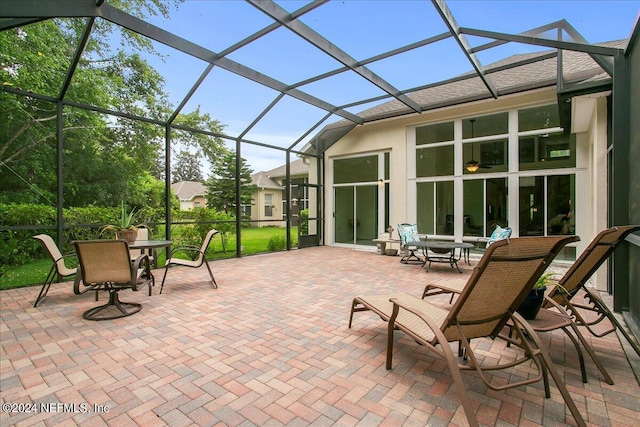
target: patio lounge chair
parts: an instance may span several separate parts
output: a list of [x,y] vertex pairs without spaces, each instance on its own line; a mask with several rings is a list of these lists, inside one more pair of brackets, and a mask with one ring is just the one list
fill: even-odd
[[[371,310],[388,322],[386,368],[392,369],[394,329],[400,329],[418,343],[426,347],[446,362],[461,400],[466,415],[470,425],[477,426],[478,422],[460,370],[475,370],[486,385],[493,390],[503,390],[544,380],[546,396],[550,395],[547,372],[552,376],[577,425],[584,426],[585,422],[578,410],[544,346],[533,329],[516,311],[538,278],[561,249],[568,243],[578,240],[576,236],[562,237],[518,238],[497,242],[489,247],[479,262],[454,305],[449,309],[433,305],[420,298],[405,294],[369,297],[364,295],[353,300],[349,327],[355,311]],[[482,365],[474,353],[469,340],[483,337],[494,339],[498,337],[523,348],[523,354],[505,363]],[[485,375],[494,370],[512,368],[530,360],[534,361],[538,373],[534,377],[508,383],[501,380],[493,381]],[[508,321],[519,326],[515,330],[517,341],[501,333]],[[461,363],[454,355],[449,342],[459,342],[458,355],[464,350],[468,363]]]
[[[40,234],[32,237],[37,240],[39,240],[53,261],[53,263],[44,281],[39,294],[34,304],[34,308],[45,298],[52,283],[55,278],[61,279],[69,276],[76,275],[77,271],[77,267],[67,267],[65,260],[76,256],[74,253],[63,255],[55,243],[51,236],[44,234]],[[77,275],[75,280],[79,282],[81,276]]]
[[[546,297],[547,301],[543,307],[550,308],[554,306],[553,301],[564,308],[578,325],[586,327],[589,332],[596,337],[602,337],[618,329],[640,357],[640,347],[637,343],[620,324],[614,315],[596,291],[590,290],[586,285],[587,281],[614,251],[623,240],[630,234],[640,230],[640,225],[612,227],[604,230],[597,235],[570,268],[559,281],[557,286],[551,289]],[[606,318],[610,321],[612,327],[603,332],[597,331],[592,327]],[[582,310],[597,314],[596,320],[587,319],[581,311]],[[582,290],[584,293],[584,302],[576,302],[572,299]]]
[[[206,257],[206,251],[214,235],[218,233],[216,229],[211,229],[206,236],[201,247],[199,247],[188,245],[180,245],[171,250],[170,257],[165,264],[165,270],[162,281],[160,291],[161,295],[168,270],[172,266],[182,266],[194,268],[198,268],[205,264],[209,273],[213,286],[213,287],[217,289],[217,284],[211,270]],[[174,254],[181,251],[193,254],[198,253],[198,257],[194,260],[187,260],[174,257]]]
[[118,294],[121,290],[128,289],[136,291],[148,285],[148,292],[151,296],[154,277],[151,272],[148,255],[140,255],[132,264],[127,242],[123,240],[109,240],[74,241],[74,245],[80,262],[80,271],[84,285],[90,287],[101,286],[110,293],[108,303],[88,310],[83,313],[83,318],[89,320],[108,320],[128,316],[139,312],[142,308],[141,304],[123,302],[119,300]]

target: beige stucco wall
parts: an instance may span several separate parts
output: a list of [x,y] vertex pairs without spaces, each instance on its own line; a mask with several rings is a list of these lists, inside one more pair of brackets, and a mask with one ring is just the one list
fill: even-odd
[[202,196],[197,196],[192,199],[187,201],[180,200],[180,210],[192,210],[195,206],[196,208],[196,203],[199,202],[199,207],[206,207],[206,198]]
[[[282,217],[282,190],[279,188],[259,188],[252,198],[251,220],[255,221],[252,226],[262,227],[269,226],[282,226],[282,221],[278,222],[274,222],[269,220],[280,220]],[[264,216],[265,196],[267,194],[273,194],[273,199],[272,197],[274,207],[272,212],[274,216],[268,217]]]
[[[525,94],[505,96],[497,100],[486,100],[403,117],[395,119],[389,119],[358,126],[325,152],[326,189],[325,222],[325,244],[331,244],[333,240],[333,193],[331,184],[333,180],[333,160],[343,157],[388,151],[390,155],[390,223],[395,224],[405,222],[415,216],[415,200],[408,200],[410,184],[408,171],[414,166],[408,164],[407,151],[415,134],[414,126],[504,111],[511,109],[557,102],[556,87],[529,92]],[[581,252],[598,231],[606,227],[606,205],[601,202],[606,199],[606,98],[596,98],[596,108],[591,112],[579,114],[592,114],[587,120],[587,130],[576,135],[577,147],[582,160],[578,163],[576,173],[576,196],[581,214],[587,213],[582,217],[580,230],[576,230],[582,240],[576,246],[577,255]],[[457,182],[456,191],[462,189],[462,168],[457,164],[455,174]],[[509,200],[510,209],[517,210],[517,197],[510,195]],[[517,158],[517,150],[510,149],[510,161]],[[510,173],[510,184],[517,183],[517,174]],[[311,162],[310,177],[315,177],[315,162]],[[510,147],[517,143],[517,139],[511,142]]]

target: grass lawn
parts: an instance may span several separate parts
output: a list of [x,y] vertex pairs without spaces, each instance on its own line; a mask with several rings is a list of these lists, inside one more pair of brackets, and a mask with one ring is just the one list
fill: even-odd
[[[47,258],[16,267],[9,267],[0,278],[0,290],[42,284],[52,264],[51,260]],[[265,227],[263,228],[243,228],[241,232],[243,250],[242,255],[248,255],[269,252],[269,242],[275,235],[286,240],[286,228]],[[231,234],[227,244],[226,251],[222,251],[222,240],[219,234],[214,237],[207,253],[208,259],[222,259],[236,257],[236,234]],[[292,246],[296,246],[298,241],[297,228],[292,226],[291,230]],[[164,251],[159,251],[157,263],[160,266],[164,265],[165,259]],[[186,255],[177,254],[177,256],[186,258]],[[72,276],[65,280],[73,280]]]

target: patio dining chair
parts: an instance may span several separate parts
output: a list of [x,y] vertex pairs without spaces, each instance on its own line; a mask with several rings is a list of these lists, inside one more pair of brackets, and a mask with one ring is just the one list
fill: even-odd
[[54,261],[44,281],[39,294],[34,304],[34,308],[45,298],[52,283],[57,278],[58,280],[75,275],[76,276],[75,280],[79,281],[81,276],[77,275],[77,266],[67,266],[66,260],[75,261],[74,264],[78,264],[75,258],[75,253],[70,253],[63,255],[54,241],[51,236],[44,234],[40,234],[32,237],[37,240],[39,240],[50,257]]
[[123,302],[119,300],[119,292],[128,289],[135,291],[148,287],[148,294],[151,295],[154,282],[154,277],[151,272],[149,259],[148,255],[139,255],[132,264],[127,242],[123,240],[108,240],[98,240],[76,241],[74,243],[80,264],[79,272],[82,276],[83,283],[91,288],[100,287],[109,292],[109,300],[106,304],[89,309],[83,313],[83,318],[89,320],[109,320],[129,316],[138,312],[142,309],[142,305],[138,303]]
[[[629,234],[640,231],[640,225],[610,227],[597,235],[558,282],[557,286],[553,287],[546,297],[544,308],[551,308],[557,305],[561,306],[572,318],[577,325],[583,326],[594,336],[599,338],[618,330],[630,344],[636,353],[640,356],[640,347],[635,339],[631,337],[596,291],[586,286],[589,279],[625,239]],[[607,318],[612,326],[603,331],[599,331],[593,327],[603,321]],[[595,318],[590,318],[587,314],[595,315]]]
[[[461,374],[462,370],[475,370],[484,384],[492,390],[502,390],[534,383],[543,379],[546,395],[550,396],[548,373],[553,379],[577,425],[584,426],[585,422],[554,365],[546,349],[531,326],[516,311],[536,281],[558,253],[566,244],[578,240],[576,236],[519,238],[497,242],[490,246],[475,268],[454,305],[449,309],[434,305],[420,298],[405,294],[376,296],[360,296],[353,300],[349,327],[355,311],[371,310],[388,322],[387,335],[386,368],[391,370],[392,364],[395,329],[400,330],[446,362],[470,425],[479,426],[478,421]],[[520,346],[523,351],[505,361],[484,363],[485,346],[476,354],[469,341],[480,338],[503,339],[509,343]],[[493,371],[513,368],[532,360],[538,372],[528,378],[520,379],[505,383],[503,375],[495,381],[486,375]],[[502,332],[509,321],[519,326],[515,330],[517,340]],[[454,356],[451,344],[458,341],[458,357],[464,348],[465,358],[461,360]]]
[[[169,267],[175,266],[181,266],[193,268],[198,268],[205,264],[207,268],[213,287],[217,289],[217,284],[213,275],[206,256],[207,249],[214,235],[218,233],[218,231],[212,228],[207,234],[200,247],[189,245],[178,245],[171,250],[170,256],[165,263],[165,269],[160,290],[161,295]],[[186,259],[178,258],[173,255],[179,252],[183,252],[189,255],[197,255],[196,259]]]
[[417,224],[401,223],[403,224],[398,224],[398,228],[397,230],[401,241],[400,248],[403,252],[403,255],[400,261],[404,264],[414,263],[423,265],[423,260],[418,257],[414,252],[419,249],[412,243],[421,241],[417,229]]

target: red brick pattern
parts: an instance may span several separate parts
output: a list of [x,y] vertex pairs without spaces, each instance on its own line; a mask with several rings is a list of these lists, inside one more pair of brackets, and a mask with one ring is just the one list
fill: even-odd
[[[408,292],[420,296],[425,283],[461,277],[446,264],[433,265],[430,274],[416,265],[402,265],[398,258],[330,246],[212,262],[212,268],[220,289],[212,289],[205,269],[176,268],[169,274],[163,294],[122,292],[121,300],[142,303],[143,311],[127,318],[93,323],[82,319],[82,312],[97,304],[93,294],[73,295],[71,283],[54,284],[48,296],[38,308],[32,308],[39,286],[0,292],[0,403],[60,403],[68,406],[53,413],[0,413],[0,425],[36,426],[70,425],[153,426],[319,425],[360,426],[466,425],[466,418],[444,363],[397,332],[393,370],[385,370],[386,325],[370,312],[356,313],[352,329],[347,328],[351,300],[358,294]],[[588,384],[581,383],[579,365],[572,343],[560,332],[542,336],[581,413],[590,425],[637,425],[640,421],[640,387],[616,335],[598,339],[584,333],[616,382],[614,386],[606,385],[592,361],[587,357]],[[545,400],[542,383],[501,392],[490,391],[474,373],[463,373],[481,425],[575,425],[552,381],[552,397]],[[487,362],[513,357],[516,351],[499,341],[479,340],[473,345]],[[526,366],[492,376],[496,382],[528,376],[533,370]],[[70,412],[70,405],[88,405],[90,411]],[[466,275],[472,268],[461,264]]]

